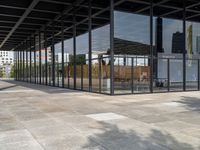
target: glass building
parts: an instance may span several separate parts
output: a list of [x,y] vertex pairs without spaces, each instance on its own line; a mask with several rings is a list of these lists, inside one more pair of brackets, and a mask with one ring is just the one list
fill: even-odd
[[120,94],[149,93],[179,91],[200,90],[200,2],[197,0],[28,0],[23,0],[16,2],[12,0],[0,1],[0,19],[2,26],[0,26],[1,34],[0,50],[11,50],[15,52],[15,80],[58,87],[113,95]]

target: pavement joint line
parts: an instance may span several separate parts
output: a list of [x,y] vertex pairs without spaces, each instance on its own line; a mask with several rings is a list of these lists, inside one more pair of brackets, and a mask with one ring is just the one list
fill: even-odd
[[13,90],[5,91],[7,90],[3,91],[0,90],[0,93],[10,93],[21,92],[25,92],[36,91],[38,90]]

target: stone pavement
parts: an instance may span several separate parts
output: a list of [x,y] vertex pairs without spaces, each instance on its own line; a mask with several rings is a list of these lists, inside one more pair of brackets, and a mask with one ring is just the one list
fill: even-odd
[[10,81],[0,81],[0,150],[200,150],[200,92],[184,92],[172,93],[150,94],[115,96],[111,96],[89,93],[39,85],[30,84],[22,82]]

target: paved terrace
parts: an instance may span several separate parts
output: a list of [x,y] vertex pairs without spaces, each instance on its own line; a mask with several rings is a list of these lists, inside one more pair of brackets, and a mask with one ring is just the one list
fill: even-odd
[[52,87],[29,84],[21,82],[9,81],[0,81],[0,103],[1,107],[0,112],[0,149],[3,150],[200,150],[200,92],[185,92],[173,93],[151,94],[142,95],[110,96],[87,93]]

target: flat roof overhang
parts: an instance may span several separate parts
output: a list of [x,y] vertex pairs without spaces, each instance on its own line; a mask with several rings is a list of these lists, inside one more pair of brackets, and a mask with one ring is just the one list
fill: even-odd
[[[77,36],[88,32],[88,20],[89,0],[18,0],[20,1],[12,0],[0,0],[0,50],[14,50],[24,42],[27,40],[31,40],[39,31],[43,32],[45,30],[46,35],[48,40],[51,40],[53,32],[55,35],[54,39],[56,43],[61,41],[62,18],[63,19],[64,29],[64,38],[67,39],[73,37],[73,25],[76,24],[76,34]],[[153,0],[153,12],[154,16],[170,18],[179,19],[183,19],[183,0]],[[110,19],[109,11],[110,11],[109,7],[110,1],[108,0],[91,0],[92,15],[92,29],[97,28],[107,24],[109,24],[109,17]],[[115,9],[120,11],[131,12],[139,14],[148,15],[150,14],[150,0],[114,0],[115,4]],[[185,3],[187,13],[186,14],[186,20],[198,22],[200,21],[200,4],[199,0],[187,0]],[[76,20],[73,19],[74,13],[76,17]]]

